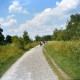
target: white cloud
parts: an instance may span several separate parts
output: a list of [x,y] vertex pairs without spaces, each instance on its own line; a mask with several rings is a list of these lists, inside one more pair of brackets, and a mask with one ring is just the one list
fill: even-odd
[[24,15],[25,14],[29,14],[30,13],[25,10],[23,10]]
[[51,8],[48,8],[44,10],[44,12],[48,12],[51,11]]
[[24,9],[23,8],[19,3],[18,1],[13,1],[11,5],[9,7],[9,12],[12,13],[18,13],[29,14],[29,12],[28,12]]
[[0,22],[1,26],[8,27],[6,26],[10,27],[8,26],[14,26],[12,25],[17,24],[17,20],[12,18],[15,16],[13,15],[8,15],[10,16],[6,16],[8,17],[4,19],[5,18],[0,18]]
[[10,19],[9,21],[5,22],[2,23],[2,26],[12,26],[17,23],[16,19]]
[[46,9],[42,12],[36,15],[35,15],[33,19],[25,22],[23,25],[22,23],[18,29],[11,30],[15,33],[20,33],[24,31],[25,30],[27,30],[32,37],[34,37],[36,35],[42,35],[40,36],[48,34],[52,34],[54,29],[57,28],[59,29],[62,28],[64,29],[65,28],[65,24],[67,20],[67,18],[68,20],[71,14],[72,14],[71,11],[77,9],[77,8],[79,4],[79,0],[63,0],[60,2],[56,2],[56,8],[48,8]]
[[8,20],[14,17],[16,15],[9,15],[8,17],[7,15],[7,20]]
[[0,17],[0,25],[3,21],[4,23],[4,18]]
[[57,8],[55,8],[59,10],[62,11],[60,10],[64,11],[68,11],[74,9],[78,6],[79,2],[79,0],[63,0],[60,2],[56,2]]

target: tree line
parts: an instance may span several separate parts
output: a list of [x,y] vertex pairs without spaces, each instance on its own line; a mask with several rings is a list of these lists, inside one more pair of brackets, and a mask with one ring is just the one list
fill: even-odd
[[[37,35],[36,37],[35,35],[35,41],[47,41],[56,40],[61,41],[61,40],[65,41],[72,40],[79,40],[80,38],[80,14],[77,14],[73,15],[73,13],[70,17],[70,21],[67,21],[66,25],[66,29],[62,30],[61,28],[60,30],[56,29],[53,31],[53,35],[48,35],[42,36],[42,37]],[[24,44],[22,43],[27,44],[30,42],[32,42],[32,41],[29,36],[28,33],[29,32],[24,31],[23,36],[21,37],[16,36],[18,35],[13,36],[7,35],[5,38],[4,35],[1,33],[3,33],[3,29],[1,27],[0,30],[0,45],[2,45],[11,43],[15,43]]]
[[45,40],[50,40],[48,41],[54,40],[61,41],[61,40],[65,41],[74,40],[79,40],[80,38],[80,14],[77,14],[73,15],[73,13],[70,17],[70,21],[67,21],[66,24],[66,29],[62,30],[63,29],[58,30],[57,28],[53,31],[53,35],[41,36],[43,37],[38,36],[38,35],[35,37],[36,41]]
[[21,49],[24,44],[27,44],[34,41],[31,39],[30,38],[28,34],[28,32],[24,31],[23,36],[22,37],[18,37],[16,34],[15,36],[7,35],[5,38],[3,34],[3,30],[4,29],[0,28],[0,45],[4,45],[12,43],[18,44],[18,47],[20,44]]
[[80,14],[74,14],[76,15],[71,15],[70,17],[70,21],[67,21],[66,25],[66,29],[64,30],[59,30],[55,29],[55,31],[53,33],[53,39],[56,40],[62,40],[66,41],[71,40],[79,40],[80,38]]

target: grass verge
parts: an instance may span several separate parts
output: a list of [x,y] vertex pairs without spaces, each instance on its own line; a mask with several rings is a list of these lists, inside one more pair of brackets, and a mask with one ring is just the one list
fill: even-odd
[[[79,77],[80,73],[80,51],[79,53],[80,47],[80,42],[79,41],[75,42],[77,41],[69,42],[58,41],[54,41],[52,42],[48,42],[48,44],[43,47],[46,49],[46,50],[48,54],[49,56],[50,54],[50,56],[57,64],[64,72],[74,80],[80,80],[80,75]],[[53,67],[55,67],[53,65],[50,60],[48,60],[49,59],[47,56],[47,58],[48,61],[52,68]],[[54,68],[54,71],[57,72],[57,75],[58,73],[60,77],[61,75],[59,73],[60,72],[55,71],[57,69]],[[63,79],[60,79],[60,80],[64,79],[63,80],[64,80],[66,79],[61,78]]]
[[32,42],[34,43],[30,43],[25,46],[25,50],[20,49],[19,47],[12,43],[13,44],[9,44],[4,46],[0,46],[0,77],[5,73],[8,68],[10,68],[11,65],[15,62],[16,62],[17,58],[18,59],[27,51],[39,44],[39,42]]
[[67,75],[66,74],[67,77],[64,76],[58,69],[55,65],[54,63],[53,65],[53,62],[50,58],[46,51],[43,49],[43,54],[45,57],[48,63],[52,69],[55,74],[57,75],[59,80],[72,80],[70,79],[69,79]]

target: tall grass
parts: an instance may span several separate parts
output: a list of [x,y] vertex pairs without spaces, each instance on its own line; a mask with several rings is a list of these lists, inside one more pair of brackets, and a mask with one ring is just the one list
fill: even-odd
[[15,44],[14,43],[5,45],[6,46],[0,46],[0,78],[8,68],[19,58],[24,54],[24,52],[39,44],[39,42],[32,42],[34,43],[30,43],[26,45],[25,46],[25,50],[21,49]]
[[49,42],[45,47],[46,50],[52,58],[53,60],[54,58],[54,60],[60,68],[64,70],[72,79],[80,79],[80,41],[68,41],[70,42],[66,41],[68,42],[58,41],[52,41],[54,42]]

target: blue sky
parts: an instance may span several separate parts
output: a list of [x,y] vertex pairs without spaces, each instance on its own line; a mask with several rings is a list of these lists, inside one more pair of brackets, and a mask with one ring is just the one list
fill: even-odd
[[37,35],[41,36],[46,35],[50,34],[49,35],[53,34],[53,30],[54,32],[55,28],[62,29],[60,28],[65,29],[65,25],[67,21],[68,20],[70,19],[70,15],[73,14],[80,13],[80,0],[0,0],[0,19],[1,29],[2,27],[4,31],[3,33],[5,36],[9,34],[10,35],[16,35],[21,36],[25,30],[27,31],[32,39],[35,39],[33,38]]

